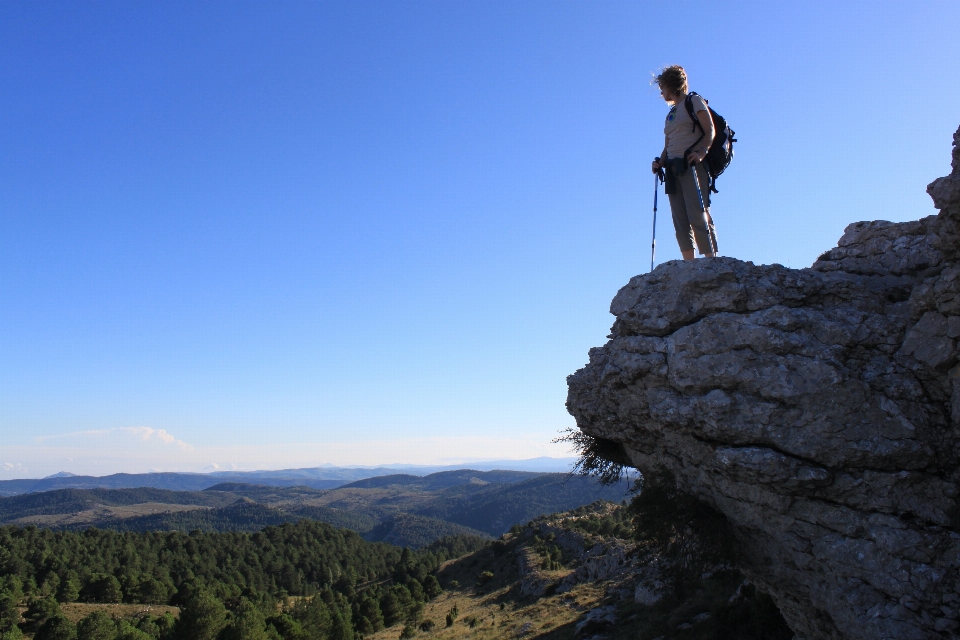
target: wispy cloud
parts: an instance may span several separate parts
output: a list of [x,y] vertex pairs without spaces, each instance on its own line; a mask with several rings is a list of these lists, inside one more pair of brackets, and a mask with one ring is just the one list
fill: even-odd
[[193,446],[176,438],[164,429],[155,429],[145,426],[121,427],[99,430],[90,430],[35,437],[35,441],[39,444],[52,441],[63,440],[71,440],[87,438],[122,438],[132,436],[144,441],[156,440],[165,444],[175,446],[182,450],[189,451],[195,451]]

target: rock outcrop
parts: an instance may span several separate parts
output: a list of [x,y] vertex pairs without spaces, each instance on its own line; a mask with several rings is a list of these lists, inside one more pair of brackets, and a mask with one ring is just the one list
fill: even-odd
[[566,593],[579,583],[610,581],[636,570],[633,546],[615,538],[603,539],[590,539],[582,533],[566,529],[561,525],[567,514],[553,514],[535,521],[526,534],[529,538],[535,532],[544,538],[548,538],[568,555],[574,568],[563,577],[541,570],[541,557],[528,544],[517,547],[516,551],[521,578],[517,592],[524,597],[542,597],[550,589],[557,593]]
[[624,457],[644,473],[668,471],[681,488],[726,516],[738,540],[740,567],[752,582],[771,594],[799,638],[960,638],[960,514],[957,509],[960,478],[960,370],[957,353],[960,314],[960,128],[954,136],[953,172],[927,187],[940,214],[909,223],[862,222],[849,225],[836,247],[824,253],[810,269],[796,270],[723,258],[661,264],[654,272],[634,278],[614,297],[610,311],[616,318],[608,344],[590,351],[590,364],[569,377],[568,409],[585,435],[622,446]]

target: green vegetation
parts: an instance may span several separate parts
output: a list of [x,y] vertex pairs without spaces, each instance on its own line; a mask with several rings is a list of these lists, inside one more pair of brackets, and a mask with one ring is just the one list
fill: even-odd
[[[10,640],[23,630],[35,634],[36,639],[187,640],[354,638],[356,632],[369,633],[400,623],[417,625],[426,602],[443,593],[434,573],[443,561],[474,550],[487,543],[476,537],[459,536],[438,541],[416,552],[381,543],[369,543],[354,532],[304,520],[254,533],[140,533],[90,529],[80,532],[59,532],[33,527],[0,527],[0,639]],[[96,611],[75,625],[61,613],[58,597],[64,602],[74,599],[99,603],[171,603],[182,607],[178,621],[166,616],[116,621]],[[22,624],[17,606],[22,602],[29,604]]]
[[496,536],[506,533],[513,524],[527,522],[539,516],[572,509],[602,499],[620,501],[631,486],[624,482],[608,486],[599,486],[595,479],[564,474],[544,474],[524,481],[502,486],[485,487],[483,491],[437,501],[415,511],[416,514],[456,523]]
[[[57,530],[33,527],[0,527],[0,640],[19,640],[25,634],[40,640],[237,640],[385,639],[428,635],[446,640],[468,635],[491,639],[517,634],[548,638],[570,638],[583,611],[610,603],[606,583],[584,583],[558,594],[558,582],[583,559],[556,527],[585,534],[584,552],[601,538],[636,541],[638,558],[655,558],[667,587],[657,603],[647,606],[620,599],[615,629],[604,631],[613,639],[662,637],[666,640],[785,639],[791,636],[773,602],[732,570],[735,546],[723,517],[678,490],[670,477],[647,477],[629,505],[619,503],[625,486],[599,489],[595,480],[551,474],[499,478],[474,472],[453,472],[425,478],[403,475],[370,479],[333,491],[226,483],[197,496],[167,492],[114,496],[112,492],[47,495],[17,504],[39,516],[68,502],[152,500],[156,504],[172,504],[171,499],[195,500],[191,510],[117,518],[114,529]],[[542,598],[520,597],[517,555],[531,558],[552,584]],[[480,538],[556,509],[558,503],[574,510],[543,517],[492,543]],[[338,529],[305,516],[351,522],[356,530]],[[420,549],[399,548],[385,542],[397,542]],[[595,501],[598,494],[616,499]],[[167,528],[163,533],[138,529]],[[176,608],[145,610],[168,604]]]
[[364,536],[367,540],[387,542],[399,546],[408,546],[412,548],[418,548],[426,545],[435,540],[453,535],[489,538],[487,533],[442,520],[407,514],[398,515],[376,526]]
[[613,503],[602,501],[576,508],[569,512],[570,517],[565,521],[565,525],[570,529],[591,535],[603,537],[613,537],[623,539],[633,539],[635,531],[634,519],[635,515],[631,510],[619,508]]
[[[344,528],[363,533],[367,533],[379,524],[377,519],[369,515],[345,510],[319,506],[307,506],[288,508],[289,513],[297,517],[324,522],[338,528]],[[424,542],[425,544],[443,536],[438,536]],[[406,546],[418,547],[422,544],[406,544]],[[375,539],[370,541],[379,541]]]
[[34,516],[74,513],[106,506],[124,506],[147,503],[156,503],[218,507],[226,506],[235,501],[237,497],[215,492],[173,491],[149,488],[138,488],[134,489],[64,489],[9,497],[0,499],[0,522],[7,522],[16,519]]
[[59,530],[80,530],[93,526],[134,532],[161,531],[256,532],[264,527],[310,519],[357,531],[370,541],[383,541],[418,548],[447,535],[500,536],[513,524],[526,522],[538,516],[574,508],[600,499],[620,500],[630,485],[602,486],[590,478],[524,472],[456,470],[422,477],[402,474],[370,478],[332,490],[318,490],[303,486],[283,487],[224,482],[198,492],[172,491],[164,489],[64,489],[0,499],[0,524],[37,525]]
[[541,565],[541,569],[549,571],[558,570],[563,568],[564,561],[563,552],[559,546],[555,544],[555,533],[549,533],[545,539],[535,534],[532,539],[532,547],[542,559]]

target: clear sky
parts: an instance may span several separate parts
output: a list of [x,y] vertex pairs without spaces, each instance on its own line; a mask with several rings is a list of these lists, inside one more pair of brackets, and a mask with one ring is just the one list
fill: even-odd
[[[334,464],[437,463],[568,454],[549,440],[574,421],[565,411],[566,376],[585,364],[589,347],[603,344],[610,325],[609,300],[630,277],[649,269],[653,185],[648,163],[661,150],[665,105],[649,81],[657,67],[677,63],[737,132],[736,159],[720,181],[714,209],[722,255],[806,268],[856,220],[906,221],[935,213],[924,186],[949,171],[950,137],[960,123],[960,2],[738,2],[734,3],[445,1],[329,2],[0,2],[0,478],[125,471],[277,468]],[[679,258],[666,202],[661,200],[657,262]]]

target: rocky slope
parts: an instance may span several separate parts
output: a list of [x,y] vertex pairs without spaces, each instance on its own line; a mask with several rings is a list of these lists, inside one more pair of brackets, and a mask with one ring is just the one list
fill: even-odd
[[960,128],[954,136],[953,172],[927,187],[940,214],[909,223],[861,222],[848,226],[838,244],[808,269],[797,270],[724,258],[662,264],[653,273],[633,278],[614,298],[610,311],[616,318],[608,344],[590,351],[590,364],[569,377],[568,408],[581,431],[643,472],[669,472],[680,488],[724,514],[736,534],[741,570],[772,596],[799,638],[954,638],[960,630],[960,530],[957,510],[960,452],[960,368],[956,354],[960,326]]

